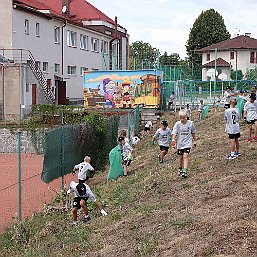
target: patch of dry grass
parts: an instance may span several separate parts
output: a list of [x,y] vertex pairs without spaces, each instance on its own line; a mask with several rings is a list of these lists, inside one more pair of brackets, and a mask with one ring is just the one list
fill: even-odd
[[[113,257],[119,256],[128,257],[141,256],[194,257],[227,256],[248,257],[257,256],[257,222],[256,218],[257,202],[257,143],[247,144],[246,139],[247,127],[242,124],[242,133],[243,137],[240,141],[242,157],[228,162],[225,158],[229,150],[228,146],[229,142],[224,131],[223,113],[212,112],[206,120],[196,121],[197,135],[199,143],[190,155],[190,177],[186,180],[179,177],[176,172],[177,165],[176,156],[172,150],[163,165],[157,164],[158,145],[151,146],[149,138],[144,140],[135,148],[135,159],[130,168],[131,172],[130,176],[109,182],[104,182],[104,176],[95,178],[91,182],[93,189],[104,203],[109,214],[105,219],[92,210],[93,220],[87,224],[81,224],[76,228],[69,226],[70,213],[61,213],[55,212],[37,217],[25,224],[31,229],[26,234],[27,245],[23,246],[8,242],[15,230],[11,230],[0,237],[1,256],[75,256],[93,256]],[[164,116],[172,126],[176,122],[176,117],[169,115]]]

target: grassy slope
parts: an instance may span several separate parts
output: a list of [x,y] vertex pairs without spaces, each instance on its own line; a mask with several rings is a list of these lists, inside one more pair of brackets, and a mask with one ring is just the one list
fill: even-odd
[[[257,202],[257,143],[246,144],[246,126],[242,125],[243,138],[240,140],[242,156],[238,159],[231,161],[226,160],[228,140],[224,132],[223,113],[213,113],[212,117],[196,123],[199,142],[198,147],[191,153],[190,178],[183,180],[176,174],[176,155],[172,153],[168,155],[167,160],[163,165],[157,164],[157,157],[158,147],[150,144],[149,139],[142,142],[136,147],[135,154],[136,158],[131,167],[133,175],[111,182],[102,182],[92,188],[105,204],[109,214],[105,219],[94,211],[92,212],[93,220],[87,224],[82,223],[75,228],[69,225],[70,213],[65,211],[50,211],[46,214],[39,214],[22,226],[10,229],[5,234],[0,236],[0,256],[108,256],[169,256],[182,257],[193,256],[235,256],[246,257],[257,256],[257,222],[256,218]],[[174,124],[174,116],[167,116],[170,124]]]

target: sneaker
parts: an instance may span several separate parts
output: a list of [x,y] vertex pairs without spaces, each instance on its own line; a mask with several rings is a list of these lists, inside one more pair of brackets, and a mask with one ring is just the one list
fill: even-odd
[[254,136],[253,138],[256,142],[257,140],[257,136]]
[[186,169],[184,169],[182,173],[182,177],[184,178],[188,177],[188,170]]
[[163,163],[163,159],[162,161],[159,154],[158,157],[159,163]]
[[248,138],[248,142],[252,142],[253,139],[252,138]]
[[83,221],[86,222],[90,221],[91,220],[90,216],[86,216],[88,217],[84,217]]
[[178,175],[182,175],[181,174],[183,170],[182,168],[178,168]]
[[241,154],[240,152],[235,152],[234,156],[238,157],[242,155]]
[[227,158],[229,160],[235,159],[237,157],[234,155],[229,154]]

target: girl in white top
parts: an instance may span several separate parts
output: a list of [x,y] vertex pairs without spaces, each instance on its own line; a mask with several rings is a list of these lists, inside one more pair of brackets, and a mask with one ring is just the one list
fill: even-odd
[[[244,118],[247,123],[249,126],[249,133],[248,142],[252,142],[253,140],[257,141],[257,109],[256,96],[254,93],[251,93],[249,101],[245,104],[244,109]],[[253,124],[255,128],[255,134],[253,138],[252,137],[252,136]]]

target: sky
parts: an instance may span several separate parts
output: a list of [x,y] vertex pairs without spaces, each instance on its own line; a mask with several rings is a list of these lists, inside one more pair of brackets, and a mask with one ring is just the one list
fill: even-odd
[[207,0],[203,1],[197,0],[87,0],[103,12],[113,20],[116,15],[118,18],[118,23],[122,26],[126,28],[130,37],[130,43],[138,40],[149,43],[154,47],[160,49],[161,54],[166,50],[169,54],[178,52],[181,58],[186,58],[186,43],[189,36],[190,30],[196,18],[204,11],[213,8],[223,16],[225,24],[233,38],[237,33],[242,34],[250,32],[252,37],[257,38],[257,17],[256,13],[257,7],[257,0]]

